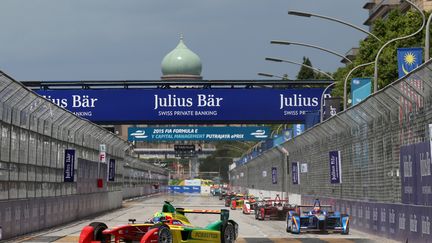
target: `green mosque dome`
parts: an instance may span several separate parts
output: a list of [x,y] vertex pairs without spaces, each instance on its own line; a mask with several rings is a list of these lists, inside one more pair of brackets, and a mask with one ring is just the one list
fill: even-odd
[[191,51],[185,44],[182,36],[177,46],[177,47],[170,52],[163,58],[161,66],[162,66],[162,72],[163,74],[162,79],[202,79],[201,75],[202,67],[201,61],[198,55]]

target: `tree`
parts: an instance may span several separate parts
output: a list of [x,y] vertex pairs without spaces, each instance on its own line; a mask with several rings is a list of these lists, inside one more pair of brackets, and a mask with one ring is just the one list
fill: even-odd
[[247,151],[255,143],[244,143],[225,141],[227,142],[216,142],[216,151],[210,156],[200,161],[201,162],[199,168],[200,172],[220,172],[220,176],[223,181],[228,181],[228,177],[229,165],[233,162],[233,158],[241,157],[243,153]]
[[[410,11],[404,14],[398,8],[390,12],[386,19],[380,19],[374,22],[372,33],[382,40],[382,43],[370,37],[360,42],[359,52],[352,64],[346,66],[337,70],[333,75],[337,82],[336,86],[333,90],[333,96],[342,96],[345,77],[351,69],[358,65],[374,61],[377,53],[381,46],[388,41],[395,38],[413,33],[421,26],[422,17],[418,12]],[[395,42],[387,46],[380,55],[378,62],[378,87],[382,88],[394,81],[398,79],[397,60],[397,48],[406,47],[416,47],[424,45],[424,30],[420,34],[408,39]],[[355,77],[373,77],[374,73],[374,64],[354,71],[350,78]],[[348,91],[350,86],[348,82]]]
[[[314,71],[310,68],[303,66],[302,66],[298,74],[297,75],[297,79],[300,80],[306,80],[315,79],[315,75]],[[312,64],[308,57],[303,57],[303,64],[308,66],[312,67]]]

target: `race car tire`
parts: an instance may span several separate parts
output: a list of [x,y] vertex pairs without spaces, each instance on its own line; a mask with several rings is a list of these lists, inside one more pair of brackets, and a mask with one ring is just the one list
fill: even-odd
[[289,232],[287,233],[291,232],[291,227],[287,224],[286,228],[286,232]]
[[235,241],[235,236],[234,225],[233,227],[232,223],[228,222],[222,229],[222,234],[221,243],[234,243]]
[[96,241],[100,241],[102,243],[108,242],[110,241],[109,236],[103,234],[103,231],[108,228],[106,224],[105,223],[97,222],[92,222],[89,226],[93,227],[94,231],[93,235],[93,239]]
[[291,227],[290,232],[293,234],[299,234],[297,227],[294,223],[293,223]]
[[342,231],[341,234],[344,235],[349,235],[349,229],[345,230],[347,231]]
[[173,236],[171,232],[169,227],[165,225],[163,225],[159,227],[158,234],[158,243],[172,243],[173,241]]
[[263,208],[261,208],[259,214],[259,218],[257,219],[261,220],[265,220],[265,209]]

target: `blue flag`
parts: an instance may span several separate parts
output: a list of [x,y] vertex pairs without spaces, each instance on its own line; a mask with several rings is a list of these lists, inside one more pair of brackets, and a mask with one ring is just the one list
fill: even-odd
[[403,77],[416,68],[422,63],[423,49],[421,48],[398,48],[397,50],[398,64],[398,68],[399,78]]
[[359,103],[366,98],[371,94],[371,78],[353,78],[351,81],[351,91],[352,105],[355,105]]

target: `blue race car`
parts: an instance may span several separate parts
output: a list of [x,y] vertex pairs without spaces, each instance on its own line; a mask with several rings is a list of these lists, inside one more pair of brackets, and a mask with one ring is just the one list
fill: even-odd
[[[325,208],[330,208],[331,211],[331,206],[327,205],[321,205],[319,199],[316,199],[313,206],[311,205],[301,205],[297,206],[299,210],[293,211],[289,211],[286,218],[287,224],[286,231],[294,234],[298,234],[302,231],[307,232],[339,232],[342,234],[349,234],[349,215],[338,212],[333,212],[322,209]],[[301,213],[300,209],[306,207],[313,208],[312,210]]]

